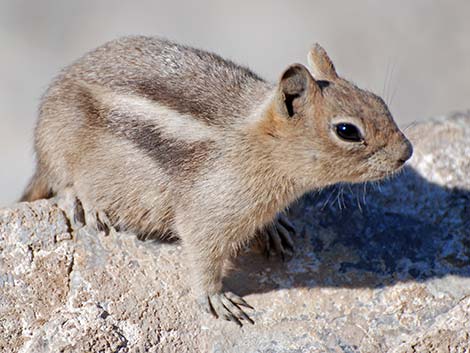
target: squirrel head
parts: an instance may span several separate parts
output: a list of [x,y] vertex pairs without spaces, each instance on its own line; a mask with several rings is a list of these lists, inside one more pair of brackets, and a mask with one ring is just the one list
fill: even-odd
[[381,98],[370,92],[359,88],[349,81],[339,77],[331,60],[324,49],[316,43],[308,54],[309,70],[301,64],[293,64],[284,71],[278,83],[270,109],[269,118],[264,127],[269,136],[275,138],[272,147],[277,159],[304,185],[318,187],[340,182],[360,182],[381,179],[399,170],[412,154],[412,145],[397,126],[387,106]]

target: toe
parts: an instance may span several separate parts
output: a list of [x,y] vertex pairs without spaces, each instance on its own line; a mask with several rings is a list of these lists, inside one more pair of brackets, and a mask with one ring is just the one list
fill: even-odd
[[289,232],[281,223],[277,223],[277,231],[281,238],[282,247],[287,250],[291,252],[295,251],[294,250],[294,243],[291,237],[291,232]]
[[254,324],[254,322],[244,311],[240,306],[245,306],[251,308],[253,308],[248,304],[241,298],[230,292],[226,293],[219,293],[208,296],[208,306],[211,313],[217,318],[221,317],[226,320],[235,322],[237,325],[242,326],[244,321],[251,322],[249,323]]
[[283,252],[283,248],[281,239],[278,231],[276,227],[272,226],[269,226],[267,230],[267,233],[268,231],[270,237],[270,241],[272,242],[274,249],[276,252],[276,253],[280,254]]
[[71,229],[77,231],[85,225],[85,220],[83,206],[80,200],[75,196],[75,192],[71,188],[67,188],[60,193],[57,198],[57,204],[59,208],[63,210],[66,216],[70,223]]
[[278,222],[284,226],[288,231],[291,234],[295,235],[296,233],[296,229],[295,227],[285,215],[281,213],[278,218]]
[[83,206],[81,201],[77,198],[75,198],[73,202],[73,223],[79,227],[81,227],[85,225],[85,216]]
[[212,295],[208,298],[210,306],[211,311],[215,316],[216,318],[223,317],[225,318],[225,311],[226,311],[220,299],[220,295],[218,294],[214,294],[216,295]]
[[105,212],[101,211],[98,211],[97,214],[97,226],[99,231],[102,231],[106,234],[104,235],[108,235],[113,228],[113,227],[108,217]]
[[228,298],[234,303],[238,305],[244,306],[253,310],[254,310],[254,307],[253,307],[244,300],[244,299],[237,295],[231,292],[226,292],[225,295]]
[[224,305],[227,309],[229,311],[234,315],[236,316],[238,320],[244,320],[249,322],[254,325],[254,322],[235,302],[226,295],[225,294],[222,300]]

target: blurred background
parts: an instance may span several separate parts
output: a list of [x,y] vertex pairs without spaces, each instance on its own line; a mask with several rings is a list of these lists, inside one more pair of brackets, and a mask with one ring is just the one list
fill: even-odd
[[108,0],[55,1],[1,0],[0,6],[0,206],[11,204],[19,197],[34,169],[33,146],[33,132],[39,100],[51,80],[60,69],[93,48],[116,37],[132,34],[158,35],[217,53],[238,63],[246,65],[269,80],[275,81],[286,66],[294,62],[305,63],[308,49],[313,42],[319,42],[326,48],[340,74],[359,85],[383,96],[402,129],[411,123],[456,110],[470,109],[470,1],[395,0],[385,1],[254,0],[222,1],[218,0],[178,1],[144,1],[120,2]]

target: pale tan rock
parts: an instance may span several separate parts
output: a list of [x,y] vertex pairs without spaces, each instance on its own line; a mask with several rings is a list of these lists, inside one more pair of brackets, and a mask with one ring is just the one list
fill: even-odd
[[470,114],[466,113],[415,126],[408,131],[415,145],[415,154],[408,169],[399,176],[377,187],[373,185],[364,186],[338,187],[307,196],[289,210],[293,220],[302,231],[296,238],[297,252],[294,258],[284,264],[276,259],[266,260],[260,254],[247,250],[237,259],[235,268],[227,278],[225,286],[243,295],[257,310],[253,314],[256,325],[237,326],[202,313],[196,305],[189,285],[188,268],[179,243],[140,242],[131,234],[113,233],[108,236],[94,234],[86,229],[72,234],[62,211],[50,201],[21,204],[0,211],[0,352],[364,352],[470,352],[470,170]]

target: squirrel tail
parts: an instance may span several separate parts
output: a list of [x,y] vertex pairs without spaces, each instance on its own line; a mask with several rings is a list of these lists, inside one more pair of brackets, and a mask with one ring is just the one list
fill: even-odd
[[33,176],[19,201],[22,202],[31,202],[39,199],[50,198],[52,195],[52,191],[48,183],[44,174],[40,172],[39,167]]

